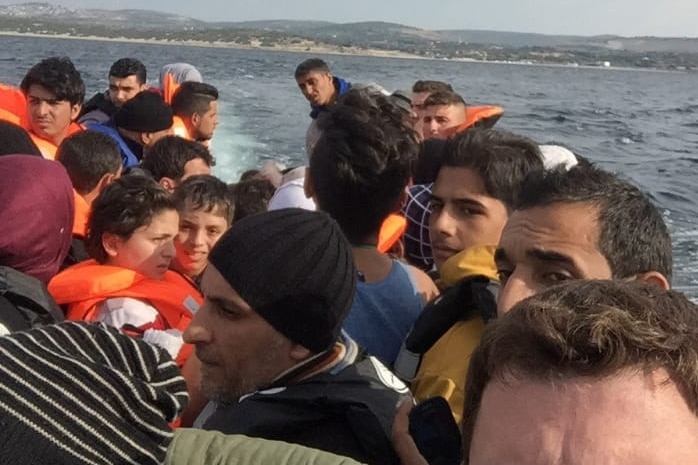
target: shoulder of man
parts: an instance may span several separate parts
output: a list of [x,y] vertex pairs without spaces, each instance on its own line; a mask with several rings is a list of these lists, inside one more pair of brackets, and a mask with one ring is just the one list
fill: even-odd
[[9,332],[28,329],[37,326],[59,322],[64,320],[63,313],[49,293],[44,284],[35,278],[8,267],[0,266],[0,326],[2,331]]

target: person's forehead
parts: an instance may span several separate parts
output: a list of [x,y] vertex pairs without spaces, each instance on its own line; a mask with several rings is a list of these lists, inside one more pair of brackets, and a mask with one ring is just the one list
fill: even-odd
[[316,80],[324,76],[330,75],[327,71],[313,70],[303,75],[298,77],[297,80],[299,83],[302,82],[306,82],[312,79],[312,80]]
[[442,166],[438,173],[434,184],[432,190],[433,195],[442,199],[442,200],[449,199],[453,197],[470,196],[486,196],[487,194],[482,177],[475,171],[466,167],[462,167]]
[[223,207],[216,205],[207,205],[202,207],[196,208],[189,202],[186,202],[184,210],[180,214],[180,219],[183,221],[204,225],[216,225],[222,222],[227,225],[227,218],[224,216]]
[[441,115],[448,115],[457,111],[457,107],[454,105],[431,105],[426,107],[427,114],[440,116]]
[[38,84],[32,84],[29,88],[27,93],[28,97],[49,100],[56,100],[56,94],[51,91],[43,86]]
[[109,76],[109,80],[110,84],[114,84],[116,85],[123,84],[121,85],[132,84],[136,84],[138,80],[138,78],[135,74],[133,75],[129,75],[125,77],[123,77]]
[[[587,448],[592,447],[596,458],[643,456],[653,455],[651,442],[671,441],[673,436],[681,436],[683,444],[696,450],[697,439],[690,439],[698,430],[698,419],[688,407],[680,391],[663,369],[650,372],[640,369],[627,369],[608,376],[590,377],[573,377],[552,381],[531,380],[524,375],[516,377],[494,378],[485,386],[476,422],[471,450],[472,463],[492,463],[484,458],[497,458],[523,464],[558,463],[555,459],[568,455],[572,463],[584,463],[583,456],[594,457]],[[613,461],[604,463],[662,463],[664,462]],[[667,437],[658,441],[661,434]]]
[[563,239],[586,244],[592,242],[596,244],[599,232],[598,213],[595,207],[586,203],[556,203],[552,204],[516,210],[511,214],[505,231],[515,236],[524,231],[539,233],[546,237]]

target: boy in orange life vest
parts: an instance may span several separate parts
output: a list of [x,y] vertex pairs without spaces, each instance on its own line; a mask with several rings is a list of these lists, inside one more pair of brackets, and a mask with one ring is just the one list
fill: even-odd
[[108,186],[95,201],[88,221],[87,250],[92,259],[70,267],[53,278],[49,284],[49,291],[66,310],[66,318],[72,320],[100,321],[142,335],[143,339],[161,345],[182,365],[190,351],[190,346],[184,347],[181,335],[202,302],[201,294],[188,279],[168,269],[175,254],[174,239],[177,234],[179,218],[173,202],[167,192],[147,177],[133,175],[119,178]]
[[27,115],[30,134],[45,158],[53,159],[58,145],[70,134],[82,130],[82,126],[74,122],[80,111],[85,95],[85,86],[80,74],[68,57],[51,57],[43,60],[30,69],[23,79],[20,86],[27,99]]
[[75,214],[72,232],[73,238],[70,251],[63,264],[64,268],[90,258],[83,243],[86,235],[88,217],[92,204],[97,197],[107,186],[121,175],[122,169],[122,161],[118,145],[111,137],[97,132],[89,131],[81,131],[68,137],[62,142],[57,151],[56,160],[64,166],[69,176],[73,186],[75,203]]
[[226,183],[211,175],[197,175],[186,179],[175,190],[172,197],[179,214],[179,232],[175,240],[176,256],[172,262],[171,268],[198,282],[208,262],[209,252],[218,240],[230,227],[233,219],[234,205],[232,196]]

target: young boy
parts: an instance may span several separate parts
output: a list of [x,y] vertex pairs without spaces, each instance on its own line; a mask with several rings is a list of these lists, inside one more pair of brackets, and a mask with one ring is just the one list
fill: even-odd
[[176,188],[172,198],[179,214],[179,231],[175,239],[176,255],[171,264],[171,268],[189,277],[198,284],[201,276],[208,261],[208,254],[218,240],[230,227],[233,221],[234,207],[232,196],[226,183],[211,175],[197,175],[189,178],[184,181]]
[[58,303],[66,309],[66,318],[72,320],[100,321],[142,336],[144,340],[163,346],[182,365],[191,349],[183,347],[182,335],[202,301],[200,293],[188,279],[175,272],[169,271],[169,264],[175,256],[174,240],[178,232],[179,217],[173,201],[164,189],[148,178],[141,176],[126,176],[113,181],[95,200],[89,220],[86,247],[91,259],[68,268],[53,278],[49,284],[49,291]]
[[539,148],[532,140],[503,131],[472,129],[458,134],[447,141],[443,153],[442,164],[432,189],[430,204],[429,232],[432,252],[442,291],[441,298],[426,307],[415,324],[396,363],[396,374],[407,379],[414,378],[411,388],[418,401],[435,396],[442,396],[448,401],[455,419],[460,422],[468,358],[479,342],[484,328],[484,323],[497,312],[491,290],[498,281],[494,259],[494,251],[524,179],[530,173],[543,170],[544,166]]

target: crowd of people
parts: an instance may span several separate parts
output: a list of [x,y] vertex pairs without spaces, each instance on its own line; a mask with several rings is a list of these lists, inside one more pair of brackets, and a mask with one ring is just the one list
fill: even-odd
[[233,184],[211,175],[216,160],[209,149],[218,121],[218,91],[189,63],[164,65],[158,86],[149,87],[145,65],[133,57],[116,60],[108,72],[109,87],[84,103],[85,83],[69,58],[50,57],[31,67],[18,87],[0,83],[0,222],[8,227],[0,240],[0,463],[171,464],[316,463],[329,464],[641,464],[690,463],[698,450],[698,307],[672,288],[672,239],[661,214],[639,187],[566,148],[493,128],[504,114],[500,106],[472,106],[446,82],[419,80],[407,91],[360,85],[334,75],[323,60],[311,57],[298,65],[293,78],[310,105],[305,163],[284,170],[272,161],[249,169]]

